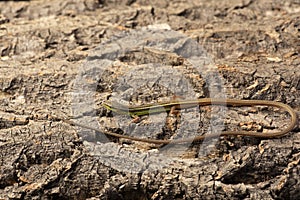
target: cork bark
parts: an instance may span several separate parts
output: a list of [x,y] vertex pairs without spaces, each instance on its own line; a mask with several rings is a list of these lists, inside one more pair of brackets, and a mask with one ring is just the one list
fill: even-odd
[[[128,1],[114,0],[42,1],[0,2],[0,199],[7,199],[276,199],[300,199],[300,174],[300,135],[298,126],[290,133],[279,139],[257,139],[249,137],[221,137],[214,144],[213,150],[203,156],[203,142],[191,144],[183,154],[175,155],[183,146],[161,147],[107,137],[103,139],[96,133],[73,126],[56,119],[83,116],[83,122],[93,113],[93,120],[106,124],[109,131],[119,133],[119,129],[109,124],[114,118],[127,123],[129,119],[107,111],[99,104],[116,91],[116,83],[126,86],[129,82],[116,82],[127,71],[141,66],[153,72],[163,70],[165,65],[177,70],[189,81],[197,97],[209,97],[211,92],[206,79],[191,69],[186,58],[175,53],[153,48],[134,49],[118,57],[118,62],[103,71],[96,71],[106,63],[103,56],[110,56],[102,51],[110,45],[112,53],[117,40],[120,46],[133,41],[121,39],[150,25],[160,24],[198,44],[206,51],[215,67],[215,72],[222,82],[223,91],[227,98],[272,100],[289,104],[298,114],[300,107],[300,2],[296,0],[280,1],[256,0],[196,1]],[[271,122],[266,115],[271,111],[262,109],[254,112],[248,109],[227,110],[225,119],[229,118],[228,128],[234,128],[230,124],[258,129],[261,122],[271,130],[288,124],[288,115],[274,109]],[[95,76],[91,79],[96,101],[94,110],[80,110],[80,106],[74,107],[74,92],[85,88],[77,77],[89,78],[88,73]],[[145,86],[136,98],[137,102],[149,100],[160,100],[173,95],[167,90],[155,85],[152,92]],[[171,116],[163,117],[169,121],[163,123],[162,132],[156,135],[148,129],[149,137],[170,138],[176,124]],[[204,125],[209,122],[206,114],[211,110],[204,108],[201,112]],[[249,117],[257,123],[239,124],[238,120]],[[174,83],[180,84],[181,80],[174,75]],[[167,36],[172,39],[177,38],[168,31]],[[200,123],[191,117],[190,122]],[[137,41],[147,33],[137,36]],[[163,65],[152,65],[154,61]],[[152,35],[151,40],[157,39]]]

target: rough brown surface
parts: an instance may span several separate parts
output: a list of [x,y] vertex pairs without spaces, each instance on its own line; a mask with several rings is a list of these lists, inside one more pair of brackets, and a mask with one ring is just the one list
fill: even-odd
[[[97,46],[104,41],[109,41],[113,35],[122,35],[124,31],[136,30],[152,24],[167,24],[174,30],[194,39],[208,51],[216,65],[225,87],[227,96],[231,98],[276,100],[291,105],[296,111],[300,111],[300,0],[277,1],[263,0],[188,1],[135,1],[107,0],[99,1],[89,0],[0,2],[0,199],[249,199],[300,199],[300,134],[298,128],[281,139],[261,140],[250,138],[221,138],[213,152],[206,156],[199,157],[201,143],[192,145],[185,155],[172,157],[169,162],[160,158],[154,147],[128,141],[117,141],[88,145],[80,139],[76,128],[53,118],[53,116],[64,117],[72,116],[71,96],[74,91],[74,83],[81,67],[87,62],[87,56],[98,54]],[[149,58],[137,53],[132,58],[130,54],[98,81],[97,95],[100,101],[112,92],[115,77],[120,75],[133,59],[141,58],[143,62]],[[183,73],[190,78],[198,97],[207,97],[203,80],[184,67]],[[128,170],[135,168],[129,164],[126,171],[119,170],[118,165],[125,165],[131,161],[137,161],[136,155],[140,155],[139,162],[147,166],[137,174]],[[151,170],[150,164],[142,162],[148,155],[153,166],[162,162],[168,163],[160,169]],[[271,124],[276,127],[286,123],[287,116],[274,116],[276,120]],[[179,59],[172,60],[173,53],[165,62],[176,67],[185,66]],[[110,121],[111,115],[101,113],[99,121]],[[151,59],[160,59],[157,52],[149,52]],[[113,158],[105,163],[103,155],[109,155]],[[168,97],[168,91],[158,88],[164,95]],[[262,119],[266,111],[262,111],[258,119]],[[89,62],[99,59],[91,56]]]

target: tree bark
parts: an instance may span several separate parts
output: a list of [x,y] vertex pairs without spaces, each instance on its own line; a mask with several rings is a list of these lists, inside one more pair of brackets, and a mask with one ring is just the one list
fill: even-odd
[[[168,66],[179,71],[190,83],[197,97],[208,97],[212,93],[208,83],[214,76],[218,76],[224,87],[214,93],[223,92],[227,98],[272,100],[286,103],[299,113],[300,89],[300,5],[299,1],[238,0],[234,1],[165,1],[157,0],[150,2],[141,0],[135,1],[108,0],[98,1],[90,0],[42,1],[0,2],[0,190],[0,199],[209,199],[300,199],[299,177],[300,145],[299,127],[280,139],[258,139],[247,137],[222,137],[215,141],[212,151],[203,155],[203,142],[191,144],[187,149],[183,146],[162,147],[112,138],[101,138],[97,133],[75,127],[56,119],[80,116],[86,121],[91,113],[95,112],[92,120],[102,123],[112,132],[121,131],[111,123],[118,116],[103,109],[99,104],[116,91],[116,83],[125,87],[128,82],[117,82],[128,71],[142,66],[154,73]],[[198,43],[210,57],[216,71],[206,78],[194,72],[183,56],[156,48],[139,48],[119,57],[107,70],[101,71],[93,67],[105,64],[103,49],[117,44],[127,46],[125,36],[153,24],[159,24]],[[225,119],[229,118],[229,124],[225,124],[225,128],[246,128],[260,130],[261,123],[270,130],[285,126],[289,118],[279,110],[259,109],[253,112],[249,109],[226,109]],[[88,73],[95,76],[91,84],[95,89],[93,97],[96,101],[94,110],[80,110],[80,99],[74,108],[74,92],[85,85],[78,84],[78,77],[89,78]],[[168,90],[154,84],[152,91],[142,87],[136,102],[149,99],[156,100],[171,96]],[[163,117],[162,133],[148,135],[164,139],[172,137],[178,119],[173,116]],[[207,117],[209,109],[200,109],[204,126],[210,122]],[[181,85],[181,80],[173,73],[175,83]],[[199,118],[187,118],[192,123],[198,123]],[[240,124],[239,120],[246,121],[252,119],[251,124]],[[176,37],[167,32],[166,36],[175,41]],[[149,40],[159,44],[152,35]],[[121,122],[131,120],[120,116]],[[185,43],[173,48],[185,48]],[[145,73],[141,82],[148,80]],[[161,61],[161,65],[151,65]],[[267,116],[272,110],[271,119]],[[182,149],[184,153],[176,154]]]

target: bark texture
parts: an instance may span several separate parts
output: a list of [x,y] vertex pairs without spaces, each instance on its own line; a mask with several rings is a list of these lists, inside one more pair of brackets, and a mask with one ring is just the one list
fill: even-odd
[[[109,123],[113,117],[97,104],[113,93],[117,78],[136,66],[159,70],[161,66],[148,64],[155,61],[179,70],[194,88],[197,97],[208,97],[207,81],[192,70],[182,57],[169,52],[143,48],[125,54],[107,70],[101,71],[92,67],[105,64],[102,51],[106,44],[110,44],[113,52],[116,39],[126,46],[126,40],[119,39],[131,31],[139,30],[143,27],[155,24],[166,24],[173,30],[197,41],[207,52],[215,63],[218,75],[223,82],[227,98],[276,100],[291,105],[298,113],[300,105],[300,0],[276,1],[267,0],[181,1],[154,0],[150,2],[142,0],[77,0],[60,0],[42,1],[0,2],[0,199],[264,199],[300,199],[300,135],[298,126],[294,131],[279,139],[261,140],[252,138],[230,137],[223,137],[215,143],[214,150],[205,156],[200,156],[202,143],[191,145],[183,155],[172,157],[174,151],[184,147],[175,147],[157,149],[153,146],[124,140],[111,140],[103,142],[102,138],[97,138],[101,143],[92,143],[97,134],[91,136],[87,130],[79,130],[75,127],[58,120],[54,117],[67,118],[74,115],[73,92],[84,85],[76,85],[80,73],[85,77],[94,72],[103,75],[94,79],[95,95],[97,100],[95,110],[75,113],[75,115],[88,116],[90,112],[96,112],[95,121]],[[258,113],[258,117],[253,116],[252,110],[243,110],[228,110],[226,119],[240,128],[260,129],[259,123],[238,124],[238,119],[246,121],[251,118],[268,125],[270,130],[288,122],[288,116],[274,113],[270,121],[266,115],[270,111],[262,109],[254,112]],[[154,91],[148,91],[150,95],[139,93],[137,100],[158,99],[171,95],[168,91],[155,85]],[[173,133],[176,119],[168,116],[162,133],[150,137],[164,138]],[[110,131],[120,131],[112,125]],[[181,80],[174,78],[175,83],[181,84]],[[206,119],[205,109],[201,112]],[[235,116],[236,111],[243,117]],[[140,88],[142,92],[148,88]]]

